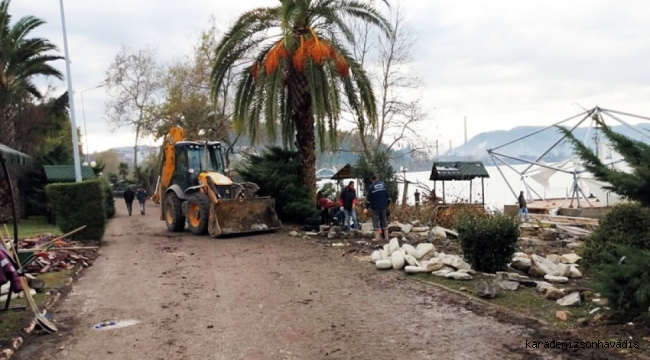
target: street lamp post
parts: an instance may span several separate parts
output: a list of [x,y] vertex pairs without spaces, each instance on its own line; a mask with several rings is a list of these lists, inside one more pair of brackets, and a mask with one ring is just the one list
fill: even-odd
[[93,90],[105,86],[102,84],[91,88],[87,89],[80,92],[81,99],[82,103],[82,110],[84,125],[85,136],[86,152],[86,162],[89,162],[89,145],[87,131],[84,102],[83,97],[83,93],[87,91]]
[[76,182],[81,182],[82,180],[79,151],[77,132],[75,116],[74,99],[72,87],[70,64],[70,59],[69,55],[64,13],[63,0],[60,0],[60,7],[64,46],[66,65],[67,80],[68,86],[68,92],[72,133],[73,151],[74,158],[75,178]]

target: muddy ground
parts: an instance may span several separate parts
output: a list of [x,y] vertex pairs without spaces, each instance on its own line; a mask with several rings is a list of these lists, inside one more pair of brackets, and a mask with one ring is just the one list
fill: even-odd
[[[184,233],[174,234],[167,232],[155,205],[149,204],[148,214],[127,216],[119,199],[118,214],[109,224],[100,256],[75,286],[73,291],[57,305],[54,317],[60,330],[57,335],[33,335],[14,358],[22,360],[53,359],[79,360],[126,359],[501,359],[614,359],[619,357],[601,349],[556,350],[527,348],[526,341],[568,340],[564,335],[551,333],[535,322],[496,311],[458,296],[413,280],[395,271],[379,272],[372,265],[342,255],[342,250],[281,233],[219,240]],[[92,325],[105,320],[136,320],[137,325],[97,330]]]

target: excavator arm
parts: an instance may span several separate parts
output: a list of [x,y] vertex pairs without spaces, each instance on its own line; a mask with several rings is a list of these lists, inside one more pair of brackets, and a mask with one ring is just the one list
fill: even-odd
[[176,164],[175,163],[175,157],[174,144],[183,140],[184,132],[180,127],[175,126],[170,129],[163,142],[161,158],[162,157],[160,174],[156,186],[155,194],[153,195],[152,199],[157,205],[164,199],[164,195],[172,180]]

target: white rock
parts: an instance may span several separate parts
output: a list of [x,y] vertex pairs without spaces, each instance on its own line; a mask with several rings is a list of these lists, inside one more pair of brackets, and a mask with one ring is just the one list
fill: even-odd
[[390,248],[389,244],[385,244],[383,248],[387,256],[390,256],[391,254]]
[[381,251],[376,250],[371,254],[371,258],[370,258],[372,263],[376,263],[377,261],[382,259],[380,252]]
[[529,260],[530,256],[525,253],[521,252],[517,252],[513,254],[513,258],[528,258]]
[[389,258],[389,257],[386,252],[386,251],[382,249],[380,250],[379,251],[380,255],[380,259],[383,260],[388,260]]
[[559,264],[560,262],[560,255],[554,254],[548,254],[546,257],[546,259],[554,263],[555,264]]
[[415,221],[412,221],[409,223],[415,227],[420,226],[421,222],[418,220],[413,220]]
[[434,245],[430,243],[420,243],[419,245],[418,243],[416,250],[417,250],[417,254],[416,258],[421,261],[428,260],[434,257],[436,254]]
[[525,272],[529,270],[532,265],[532,260],[528,258],[524,257],[514,257],[510,266],[515,269]]
[[288,234],[292,237],[298,237],[299,235],[299,233],[295,231],[292,231]]
[[365,233],[366,232],[373,232],[373,227],[372,223],[362,223],[361,226],[361,231]]
[[427,269],[419,266],[407,266],[406,265],[405,270],[407,273],[425,273],[429,272]]
[[569,253],[571,254],[566,254],[562,255],[560,261],[565,264],[576,264],[581,258],[580,256],[574,253]]
[[427,261],[426,265],[421,265],[427,268],[431,272],[439,270],[443,268],[444,264],[441,258],[437,257],[434,257]]
[[419,232],[417,233],[423,232],[427,232],[429,231],[429,227],[423,226],[425,227],[419,226],[421,227],[413,227],[411,230],[411,232]]
[[563,277],[568,277],[570,273],[570,270],[571,266],[566,264],[557,264],[555,272],[551,274],[551,275]]
[[405,256],[405,260],[408,265],[413,266],[421,267],[421,265],[414,256],[406,254],[408,255]]
[[375,264],[377,269],[383,270],[386,269],[390,269],[392,268],[392,264],[391,260],[385,259],[384,259],[377,261]]
[[393,252],[398,250],[400,247],[399,248],[399,243],[397,238],[394,238],[390,240],[388,246],[389,244],[389,255],[392,255]]
[[580,278],[583,276],[582,274],[576,266],[571,266],[570,269],[569,278]]
[[560,276],[546,275],[545,274],[544,279],[551,283],[565,283],[569,280],[568,279],[567,277]]
[[470,280],[473,278],[472,277],[469,273],[456,271],[457,272],[452,272],[445,275],[446,278],[452,278],[458,280]]
[[447,235],[443,228],[439,227],[440,226],[435,226],[432,230],[432,231],[436,238],[442,239],[446,239],[447,237]]
[[471,269],[471,266],[460,258],[459,256],[447,254],[442,255],[441,253],[440,257],[442,260],[443,264],[454,268],[460,270],[460,269],[469,270]]
[[413,227],[411,224],[403,224],[401,227],[401,232],[405,234],[409,234],[412,231]]
[[416,258],[417,260],[418,254],[418,250],[417,252],[416,248],[409,244],[406,244],[406,243],[402,245],[402,249],[404,249],[407,255],[410,255]]
[[537,255],[533,254],[531,257],[533,264],[534,265],[544,273],[548,275],[552,274],[555,272],[556,264],[551,261],[548,260]]
[[456,271],[455,270],[455,269],[448,267],[443,267],[442,269],[435,271],[432,272],[432,275],[437,276],[444,277],[448,274]]
[[559,305],[564,306],[568,306],[579,307],[581,303],[581,299],[580,292],[574,292],[568,295],[567,295],[562,298],[557,300],[556,303]]
[[544,294],[545,294],[547,290],[554,287],[553,285],[547,282],[539,281],[536,284],[536,289],[539,293]]
[[405,264],[405,256],[403,252],[398,250],[391,254],[391,261],[393,269],[399,270],[404,268]]

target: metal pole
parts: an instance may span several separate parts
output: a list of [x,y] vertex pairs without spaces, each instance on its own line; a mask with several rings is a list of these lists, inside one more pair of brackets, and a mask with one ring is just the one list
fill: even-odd
[[503,178],[510,189],[514,197],[517,199],[518,197],[507,179],[504,175],[502,171],[499,166],[494,159],[494,157],[491,153],[491,158],[494,164],[497,168],[497,169],[500,173],[502,177]]
[[88,163],[90,162],[89,157],[89,146],[88,141],[87,128],[85,114],[85,110],[83,96],[83,91],[79,94],[81,95],[82,107],[82,112],[83,116],[85,137],[86,151],[86,160]]
[[524,139],[534,135],[548,129],[562,124],[568,121],[583,115],[589,111],[585,111],[581,113],[561,121],[554,124],[548,126],[544,128],[518,138],[508,142],[490,150],[496,150],[500,148],[504,147],[508,145]]
[[60,7],[64,44],[64,48],[66,64],[66,68],[68,87],[70,114],[74,161],[75,175],[76,182],[81,182],[82,180],[77,133],[77,130],[75,116],[74,99],[72,85],[70,65],[70,59],[67,40],[63,0],[60,0]]
[[[560,172],[570,174],[574,173],[571,171],[544,164],[523,159],[516,157],[510,156],[495,152],[490,152],[492,153],[489,153],[491,157],[497,157],[497,158],[501,157],[510,159],[523,162],[528,164],[535,165],[539,166],[540,167],[546,168]],[[524,173],[519,173],[520,175],[524,175]],[[501,159],[499,159],[499,161],[504,161]]]
[[484,179],[485,178],[481,177],[481,187],[482,203],[483,207],[485,206],[485,202],[484,187]]

